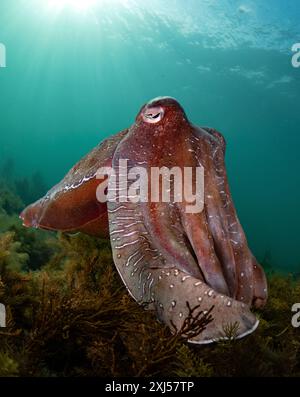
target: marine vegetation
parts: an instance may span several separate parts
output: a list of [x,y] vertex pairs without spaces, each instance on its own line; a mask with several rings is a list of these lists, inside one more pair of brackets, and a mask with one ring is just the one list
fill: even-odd
[[6,215],[7,224],[1,224],[0,243],[0,302],[6,305],[7,327],[0,329],[0,376],[95,376],[197,376],[300,376],[300,329],[291,326],[291,307],[296,302],[300,302],[300,280],[286,274],[280,274],[270,268],[268,272],[269,297],[267,305],[256,314],[260,319],[260,324],[256,332],[241,340],[236,340],[238,324],[231,324],[224,330],[229,340],[222,340],[214,344],[197,346],[187,342],[191,332],[201,332],[208,323],[213,322],[214,312],[202,314],[196,319],[193,315],[193,307],[188,308],[189,314],[183,328],[172,334],[169,328],[158,322],[152,311],[146,311],[129,296],[114,267],[110,245],[107,241],[81,234],[76,235],[58,234],[42,231],[29,231],[20,227],[20,223],[15,214]]

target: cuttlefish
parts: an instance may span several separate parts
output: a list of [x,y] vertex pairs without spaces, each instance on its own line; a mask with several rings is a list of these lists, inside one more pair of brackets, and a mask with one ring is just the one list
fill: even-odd
[[[116,268],[130,295],[138,302],[156,311],[157,317],[172,329],[180,330],[192,307],[203,313],[210,311],[213,319],[202,332],[188,339],[193,343],[204,344],[226,337],[226,325],[236,324],[236,337],[240,338],[253,332],[259,323],[251,308],[261,308],[267,301],[267,284],[264,272],[249,249],[245,235],[237,216],[229,188],[224,161],[225,139],[216,129],[195,126],[188,119],[184,110],[174,98],[160,97],[150,101],[141,108],[132,126],[105,140],[74,166],[60,183],[55,186],[42,198],[25,209],[20,216],[25,226],[67,232],[81,232],[110,239]],[[119,165],[121,159],[129,168],[142,167],[149,173],[153,167],[176,169],[203,167],[204,173],[203,205],[200,211],[187,211],[188,202],[184,199],[178,202],[173,194],[169,202],[159,197],[157,201],[124,199],[124,187],[121,182],[133,183],[131,179]],[[106,192],[116,189],[114,200],[99,200],[97,196],[99,189]],[[99,178],[98,170],[109,167],[115,172]],[[169,187],[174,188],[174,178],[169,177]]]

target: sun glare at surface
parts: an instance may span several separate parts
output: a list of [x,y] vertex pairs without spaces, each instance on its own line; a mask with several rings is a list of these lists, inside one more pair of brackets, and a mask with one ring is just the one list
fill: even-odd
[[95,4],[100,2],[100,0],[48,0],[48,4],[49,8],[55,11],[62,11],[62,10],[67,8],[72,9],[79,12],[85,12],[92,8]]

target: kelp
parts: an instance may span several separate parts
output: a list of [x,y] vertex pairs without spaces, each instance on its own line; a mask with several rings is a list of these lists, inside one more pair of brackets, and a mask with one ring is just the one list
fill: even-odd
[[208,321],[213,321],[213,308],[208,318],[202,313],[196,318],[192,307],[184,329],[171,331],[159,322],[151,311],[139,306],[129,295],[114,266],[109,242],[79,234],[74,236],[26,230],[15,216],[12,222],[0,235],[0,302],[6,306],[7,327],[0,329],[0,376],[95,376],[152,376],[156,375],[173,377],[208,376],[300,376],[300,328],[294,328],[291,323],[292,314],[291,307],[296,302],[300,302],[300,280],[288,275],[279,274],[272,270],[268,275],[270,296],[266,307],[256,313],[260,319],[260,324],[254,334],[237,341],[235,335],[238,324],[229,324],[225,329],[228,338],[207,346],[188,344],[187,339],[195,329],[200,333]]

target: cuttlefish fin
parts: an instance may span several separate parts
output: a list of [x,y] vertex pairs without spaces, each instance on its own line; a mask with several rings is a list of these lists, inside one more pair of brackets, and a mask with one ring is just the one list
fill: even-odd
[[88,234],[108,237],[108,227],[107,206],[105,202],[98,202],[96,195],[97,188],[103,183],[103,190],[107,184],[107,178],[101,179],[97,178],[97,171],[102,167],[107,167],[111,166],[112,158],[116,147],[126,134],[128,130],[124,130],[118,134],[105,140],[95,148],[72,168],[60,183],[55,186],[41,199],[25,208],[20,217],[23,221],[23,225],[27,227],[31,227],[69,232],[76,232],[81,231]]

